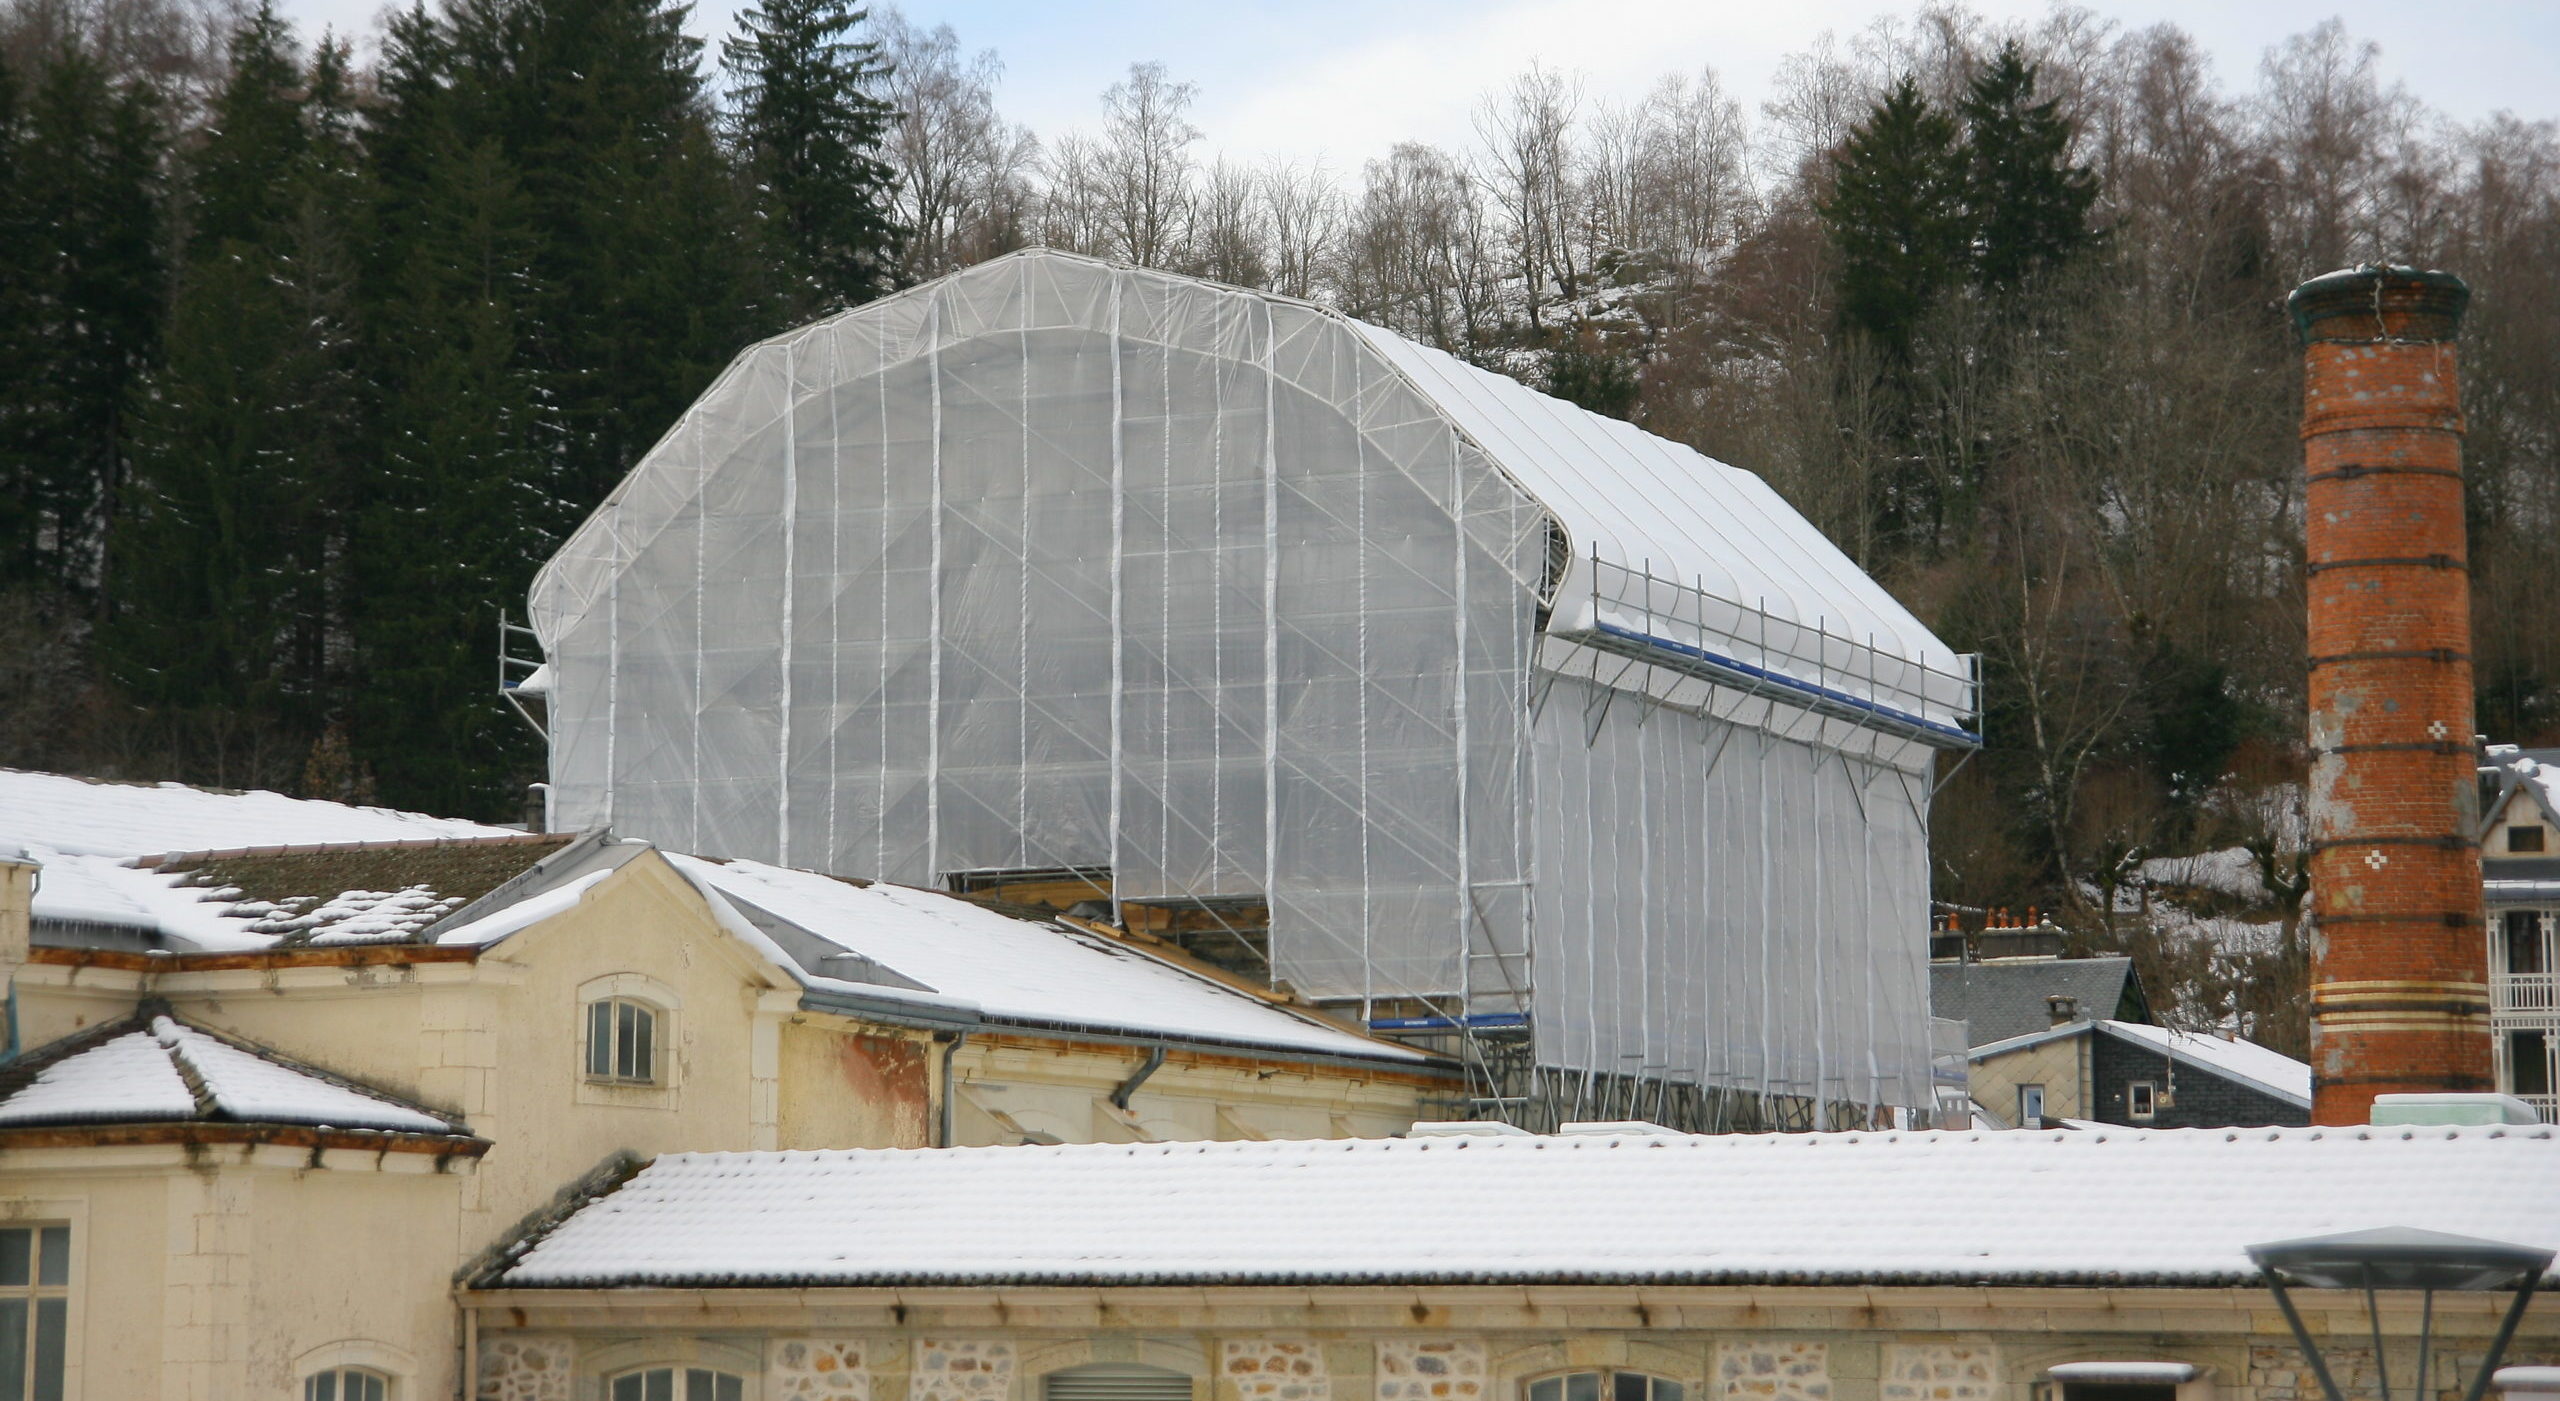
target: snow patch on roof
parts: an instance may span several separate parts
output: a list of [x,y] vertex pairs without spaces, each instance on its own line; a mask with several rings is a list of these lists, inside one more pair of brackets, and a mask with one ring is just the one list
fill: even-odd
[[[452,1135],[460,1130],[450,1121],[390,1098],[338,1083],[321,1072],[257,1053],[164,1014],[41,1067],[30,1082],[0,1102],[0,1126],[199,1121],[293,1124],[389,1132]],[[188,1077],[203,1087],[207,1103],[199,1103]]]
[[2251,1042],[2108,1019],[2076,1021],[1972,1048],[1968,1057],[1978,1062],[2055,1040],[2102,1030],[2196,1067],[2215,1073],[2307,1109],[2311,1103],[2312,1071],[2308,1064]]
[[508,829],[382,808],[286,797],[269,791],[223,792],[167,783],[152,785],[103,782],[60,775],[0,769],[0,840],[41,846],[55,853],[123,857],[260,846],[509,835]]
[[29,1086],[0,1103],[0,1125],[44,1124],[191,1119],[198,1113],[194,1097],[159,1040],[148,1030],[136,1030],[42,1068]]
[[520,901],[488,915],[440,932],[433,942],[451,945],[487,945],[574,908],[590,889],[615,872],[610,868],[587,872],[552,889]]
[[445,1120],[335,1083],[320,1076],[246,1051],[164,1015],[151,1021],[151,1033],[170,1055],[195,1072],[221,1116],[240,1121],[306,1124],[446,1135],[454,1130]]
[[2237,1284],[2254,1278],[2246,1244],[2394,1224],[2560,1247],[2560,1132],[2536,1128],[2322,1129],[1454,1138],[667,1155],[571,1217],[499,1276],[497,1286],[628,1286],[1663,1282]]
[[[992,1019],[1410,1061],[1424,1060],[1422,1054],[1326,1024],[1207,978],[1118,941],[1066,927],[1007,916],[941,893],[880,883],[863,884],[741,860],[720,863],[668,852],[668,860],[697,885],[754,906],[854,956],[838,978],[779,957],[784,966],[828,983],[860,984],[853,971],[865,960],[913,981],[945,1002],[960,1000]],[[882,984],[873,990],[891,998],[914,998],[914,989]]]
[[2177,1059],[2204,1066],[2231,1078],[2308,1108],[2312,1093],[2312,1069],[2308,1064],[2246,1040],[2194,1034],[2156,1026],[2107,1021],[2106,1028],[2118,1036],[2143,1043]]

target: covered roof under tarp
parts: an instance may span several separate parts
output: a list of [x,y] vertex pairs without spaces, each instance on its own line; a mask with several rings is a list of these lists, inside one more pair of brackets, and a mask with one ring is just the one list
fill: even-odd
[[[1797,684],[1910,712],[1953,736],[1973,703],[1963,659],[1756,475],[1624,422],[1598,415],[1326,307],[1244,289],[1218,288],[1240,305],[1238,326],[1278,317],[1326,319],[1343,325],[1558,524],[1572,555],[1554,599],[1558,629],[1601,629],[1694,653],[1714,637],[1766,645],[1739,660]],[[677,507],[712,478],[705,465],[662,446],[645,457],[536,578],[530,617],[547,647],[605,592],[599,573],[677,515]],[[1036,269],[1104,269],[1132,283],[1202,288],[1202,281],[1043,248],[1015,252],[840,314],[845,318],[915,317],[914,307],[1014,282],[1027,261]],[[723,402],[717,384],[705,397],[742,441],[765,432],[798,404],[778,396]],[[864,370],[874,375],[972,336],[964,316],[912,337],[904,351]],[[824,322],[749,347],[723,380],[760,360],[779,360]],[[1253,336],[1213,333],[1204,338],[1238,361],[1251,355]],[[1338,366],[1305,375],[1297,386],[1320,395],[1340,392]],[[1377,417],[1376,406],[1344,399],[1337,408],[1356,421]],[[1060,297],[1043,309],[1063,319],[1090,308]],[[1112,334],[1144,340],[1151,328],[1114,319]],[[1408,433],[1412,424],[1361,422],[1368,432]],[[1620,570],[1657,582],[1651,589],[1618,580]]]

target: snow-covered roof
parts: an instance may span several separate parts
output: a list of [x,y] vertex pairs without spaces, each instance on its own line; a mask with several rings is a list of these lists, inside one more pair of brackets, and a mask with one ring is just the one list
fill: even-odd
[[111,934],[129,935],[147,946],[185,952],[230,952],[412,941],[569,844],[571,836],[500,833],[495,836],[240,849],[127,859],[32,850],[41,872],[33,905],[39,942],[94,943]]
[[464,1132],[453,1120],[196,1027],[155,1009],[71,1039],[49,1053],[40,1050],[0,1091],[0,1128],[198,1121],[305,1125],[338,1129],[455,1136]]
[[37,846],[59,853],[123,858],[258,846],[387,841],[505,835],[508,829],[384,808],[288,797],[268,791],[227,792],[175,784],[127,784],[0,768],[0,842]]
[[[1428,1058],[1408,1048],[1360,1035],[1153,955],[1126,942],[1057,924],[1012,917],[946,894],[883,883],[856,882],[744,860],[719,862],[670,853],[668,860],[700,888],[729,904],[743,919],[736,932],[767,945],[767,954],[814,989],[845,989],[1005,1023],[1088,1030],[1419,1063]],[[787,949],[757,925],[759,914],[818,942]]]
[[[2546,815],[2560,821],[2560,750],[2526,750],[2518,745],[2488,745],[2483,753],[2490,763],[2505,770],[2509,776],[2508,791],[2525,790],[2539,804]],[[2483,815],[2492,823],[2501,817],[2501,803]]]
[[568,1218],[490,1281],[496,1286],[716,1286],[1631,1283],[2227,1285],[2255,1278],[2243,1248],[2252,1243],[2394,1224],[2560,1247],[2560,1129],[2504,1128],[1877,1132],[1744,1136],[1491,1137],[667,1155]]
[[2073,1022],[1975,1047],[1969,1054],[1977,1062],[2057,1039],[2101,1031],[2307,1109],[2312,1095],[2312,1068],[2306,1063],[2248,1041],[2179,1031],[2161,1027],[2106,1019]]
[[[521,854],[528,865],[541,851],[513,852],[509,843],[551,841],[473,822],[254,791],[228,792],[171,784],[129,784],[0,769],[0,842],[41,867],[32,911],[38,923],[132,930],[154,943],[201,950],[244,951],[290,942],[376,942],[409,937],[486,889],[469,870]],[[456,845],[483,849],[479,858],[452,854]],[[395,878],[411,867],[421,879]]]

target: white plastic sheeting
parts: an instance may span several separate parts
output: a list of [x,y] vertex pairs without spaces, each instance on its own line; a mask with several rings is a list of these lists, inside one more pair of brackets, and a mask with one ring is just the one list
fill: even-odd
[[[1927,920],[1918,804],[1858,782],[1866,806],[1789,791],[1728,822],[1744,775],[1776,792],[1844,762],[1783,738],[1798,714],[1764,702],[1746,729],[1630,694],[1616,711],[1546,691],[1593,686],[1539,671],[1541,609],[1596,621],[1586,557],[1700,582],[1867,649],[1814,662],[1834,690],[1891,662],[1920,677],[1954,671],[1955,658],[1754,479],[1305,304],[1039,250],[988,263],[750,349],[555,557],[534,586],[532,616],[556,679],[550,721],[556,822],[613,828],[678,848],[932,886],[958,871],[1109,869],[1118,899],[1267,898],[1275,974],[1316,997],[1460,996],[1478,1010],[1529,1010],[1541,1050],[1598,1073],[1641,1065],[1751,1090],[1827,1082],[1908,1104],[1926,1083],[1926,1028],[1916,969]],[[1953,721],[1963,706],[1904,680],[1859,693],[1879,705]],[[1747,835],[1760,871],[1746,884],[1724,843]],[[1769,750],[1748,763],[1714,757],[1725,734]],[[1611,979],[1566,977],[1575,958],[1608,963]],[[1657,790],[1623,811],[1605,806],[1639,781]],[[1841,861],[1877,865],[1846,895]]]
[[1540,1064],[1801,1097],[1829,1103],[1928,1105],[1930,1053],[1925,932],[1928,897],[1924,777],[1699,715],[1654,707],[1581,681],[1558,679],[1539,707],[1533,727],[1538,873],[1533,904],[1534,1044]]

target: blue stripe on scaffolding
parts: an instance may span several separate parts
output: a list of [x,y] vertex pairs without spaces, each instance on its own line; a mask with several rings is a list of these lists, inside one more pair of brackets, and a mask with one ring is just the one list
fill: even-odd
[[1880,704],[1873,701],[1684,644],[1597,620],[1595,630],[1609,635],[1708,663],[1715,667],[1891,721],[1900,725],[1946,737],[1971,746],[1982,745],[1980,734]]
[[1446,1031],[1466,1029],[1500,1029],[1525,1027],[1529,1024],[1527,1015],[1519,1013],[1486,1013],[1454,1018],[1445,1016],[1373,1019],[1367,1024],[1372,1031]]

